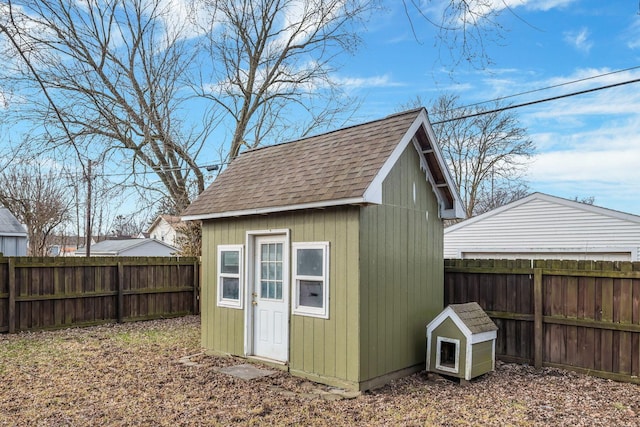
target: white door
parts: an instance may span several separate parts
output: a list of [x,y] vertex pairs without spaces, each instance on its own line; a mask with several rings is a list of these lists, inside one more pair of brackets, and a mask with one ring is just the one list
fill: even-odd
[[254,267],[254,275],[252,295],[253,321],[253,355],[284,362],[288,361],[288,345],[289,325],[288,321],[289,305],[287,263],[286,236],[264,236],[255,238]]

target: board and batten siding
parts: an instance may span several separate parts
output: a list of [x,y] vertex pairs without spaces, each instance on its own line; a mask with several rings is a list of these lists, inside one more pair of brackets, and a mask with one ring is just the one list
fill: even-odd
[[[357,385],[359,377],[358,362],[360,358],[358,308],[360,304],[358,263],[359,253],[359,209],[356,205],[316,210],[308,210],[258,216],[240,217],[205,221],[203,225],[202,284],[202,316],[202,342],[205,349],[220,353],[239,355],[244,354],[244,310],[220,307],[216,303],[217,279],[217,246],[221,244],[246,244],[246,231],[277,229],[288,229],[290,233],[290,243],[329,241],[329,319],[324,319],[290,314],[290,329],[289,368],[292,373],[312,378],[316,376],[353,386]],[[291,284],[291,270],[288,277]]]
[[426,355],[425,326],[438,315],[443,307],[443,227],[438,215],[438,205],[436,197],[421,168],[418,155],[413,145],[409,145],[383,183],[383,204],[363,207],[361,213],[361,253],[360,260],[361,282],[360,321],[362,325],[360,337],[362,358],[360,369],[361,383],[371,382],[382,376],[418,365],[424,366]]
[[605,209],[581,204],[551,196],[533,194],[528,201],[505,209],[494,214],[490,213],[471,219],[466,226],[464,222],[445,230],[444,239],[444,258],[510,258],[600,260],[637,260],[640,247],[640,217],[634,221],[635,216]]

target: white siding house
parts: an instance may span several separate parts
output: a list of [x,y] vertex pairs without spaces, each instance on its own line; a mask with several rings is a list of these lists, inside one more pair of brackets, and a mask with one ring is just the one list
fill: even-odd
[[540,193],[534,193],[524,198],[446,228],[444,232],[444,258],[547,259],[597,260],[620,261],[640,261],[640,216],[586,204]]
[[27,234],[26,230],[14,215],[6,208],[0,206],[0,254],[7,256],[25,256],[27,253]]
[[184,226],[184,223],[179,216],[161,215],[156,218],[147,231],[150,238],[161,241],[173,246],[178,246],[178,240],[183,234],[179,229]]

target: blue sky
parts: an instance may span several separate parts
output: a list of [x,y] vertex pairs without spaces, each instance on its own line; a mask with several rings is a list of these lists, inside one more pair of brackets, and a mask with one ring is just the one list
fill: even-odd
[[[503,10],[498,21],[505,29],[500,45],[487,44],[487,52],[494,63],[482,70],[462,65],[449,74],[438,60],[438,48],[434,46],[433,30],[417,16],[414,20],[418,41],[412,32],[400,1],[387,2],[387,10],[372,17],[362,35],[365,43],[354,57],[345,58],[339,77],[352,94],[361,97],[363,104],[356,117],[365,120],[383,117],[419,96],[426,104],[443,92],[454,93],[466,105],[640,66],[640,7],[637,1],[625,0],[493,0],[497,7],[510,6],[510,10]],[[537,147],[536,154],[528,170],[527,177],[531,190],[571,199],[594,197],[596,205],[640,215],[640,82],[513,110]],[[640,78],[640,68],[511,98],[506,101],[518,104]]]
[[[353,56],[340,56],[343,66],[334,77],[348,93],[361,99],[361,106],[352,118],[354,123],[383,118],[419,97],[427,105],[444,92],[458,95],[462,104],[466,105],[550,87],[557,87],[508,98],[509,103],[518,104],[640,78],[640,6],[637,0],[488,0],[501,12],[497,22],[504,28],[503,37],[496,45],[487,41],[486,50],[493,63],[482,70],[462,64],[450,72],[438,58],[447,56],[447,50],[439,50],[435,43],[435,29],[410,8],[414,32],[400,0],[381,0],[386,9],[372,15],[361,32],[363,43]],[[531,190],[571,199],[594,197],[596,205],[640,215],[640,82],[512,110],[536,146],[536,153],[528,168],[527,179]],[[214,149],[197,159],[200,165],[218,162],[217,145],[228,137],[224,133],[211,138]],[[407,3],[427,3],[432,7],[450,0],[407,0]],[[170,5],[181,5],[184,0],[166,0]],[[174,16],[183,16],[186,9],[177,8]],[[586,80],[562,86],[557,85],[582,79]]]

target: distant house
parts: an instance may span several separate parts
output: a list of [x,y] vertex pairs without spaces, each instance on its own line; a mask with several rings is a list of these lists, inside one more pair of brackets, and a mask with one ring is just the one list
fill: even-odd
[[[47,239],[47,255],[55,257],[74,256],[77,249],[85,244],[86,236],[75,236],[53,235]],[[92,244],[96,244],[95,243],[92,238]]]
[[5,256],[26,256],[27,252],[27,242],[28,236],[25,228],[7,208],[1,207],[0,210],[0,252]]
[[444,254],[446,258],[550,259],[629,261],[640,261],[640,216],[578,202],[541,193],[534,193],[526,197],[444,229]]
[[[90,256],[175,256],[177,249],[166,243],[153,239],[148,239],[128,238],[130,239],[104,240],[90,246]],[[75,253],[76,256],[86,256],[86,247],[81,247]]]
[[319,382],[363,391],[384,384],[392,379],[423,369],[426,358],[424,327],[443,309],[444,273],[442,250],[443,219],[462,216],[461,204],[424,109],[416,109],[371,122],[288,143],[252,150],[239,155],[184,212],[183,220],[202,220],[202,343],[208,352],[245,356],[278,364],[292,373]]
[[178,241],[183,234],[181,231],[181,227],[185,224],[179,216],[165,215],[159,215],[147,230],[148,237],[154,239],[164,242],[175,247],[179,246]]

